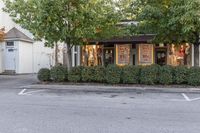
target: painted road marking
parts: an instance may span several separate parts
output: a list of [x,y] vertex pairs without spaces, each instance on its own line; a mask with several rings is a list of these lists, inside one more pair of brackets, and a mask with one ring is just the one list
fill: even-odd
[[186,101],[190,102],[200,100],[200,97],[191,99],[192,98],[190,98],[184,93],[182,93],[182,95],[185,99]]
[[31,91],[27,92],[27,89],[25,89],[21,90],[18,94],[19,95],[32,95],[33,93],[42,92],[46,90],[41,90]]

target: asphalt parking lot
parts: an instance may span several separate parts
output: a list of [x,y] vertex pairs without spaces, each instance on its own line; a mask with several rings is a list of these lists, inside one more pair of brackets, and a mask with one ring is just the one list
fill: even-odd
[[0,77],[0,112],[1,116],[0,123],[0,133],[199,133],[200,129],[200,94],[190,93],[166,93],[136,92],[126,93],[128,92],[121,93],[91,92],[73,91],[54,89],[25,89],[20,87],[23,86],[36,83],[37,81],[35,76],[31,77],[26,75],[22,76],[6,77]]

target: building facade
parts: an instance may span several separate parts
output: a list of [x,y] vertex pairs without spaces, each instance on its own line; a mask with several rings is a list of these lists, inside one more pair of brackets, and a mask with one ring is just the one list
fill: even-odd
[[153,64],[166,65],[176,66],[183,65],[190,67],[193,66],[194,54],[193,56],[194,50],[193,45],[188,43],[183,43],[179,45],[171,44],[153,44],[149,43],[154,37],[154,35],[139,35],[137,36],[132,36],[128,37],[116,38],[105,40],[95,41],[88,45],[82,47],[81,54],[81,64],[84,66],[88,66],[103,65],[107,66],[109,64],[115,64],[120,66],[127,65],[149,65]]

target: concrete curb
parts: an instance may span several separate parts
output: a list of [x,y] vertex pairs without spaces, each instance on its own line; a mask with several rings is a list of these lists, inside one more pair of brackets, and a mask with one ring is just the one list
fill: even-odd
[[116,86],[101,86],[95,85],[97,86],[91,85],[48,85],[39,84],[35,85],[29,85],[20,87],[20,89],[39,89],[56,90],[63,90],[71,92],[94,92],[111,93],[123,93],[140,92],[157,93],[200,93],[200,88],[176,88],[152,87],[136,87]]

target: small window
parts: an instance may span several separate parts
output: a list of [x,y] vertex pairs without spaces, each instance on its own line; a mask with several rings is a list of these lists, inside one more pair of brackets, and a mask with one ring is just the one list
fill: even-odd
[[8,49],[8,52],[13,52],[15,50],[13,49]]
[[10,47],[14,46],[14,42],[8,42],[7,41],[6,46]]

